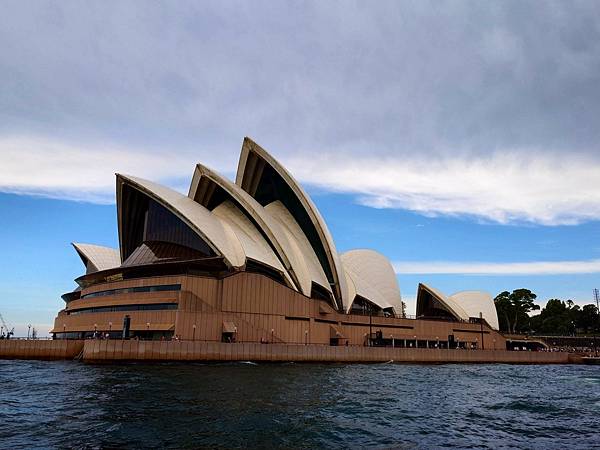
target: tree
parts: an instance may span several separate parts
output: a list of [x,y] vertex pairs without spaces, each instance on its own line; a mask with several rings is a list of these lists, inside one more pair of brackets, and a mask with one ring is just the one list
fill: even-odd
[[591,331],[598,330],[599,322],[598,311],[596,306],[592,304],[584,305],[578,316],[578,319],[576,323],[578,328],[582,329],[585,332]]
[[510,294],[508,291],[504,291],[498,294],[494,300],[497,312],[499,319],[500,330],[510,332],[511,328],[511,324],[510,317],[512,314],[512,304],[510,300]]
[[596,317],[596,308],[592,305],[587,305],[581,308],[571,300],[563,301],[559,299],[550,299],[539,315],[533,317],[531,321],[537,333],[546,334],[558,334],[562,335],[569,334],[575,334],[578,329],[587,331],[591,327],[593,328],[594,321]]
[[559,334],[563,335],[572,332],[570,308],[568,308],[566,303],[559,299],[549,299],[539,316],[539,324],[536,331],[543,334]]
[[568,308],[570,309],[573,308],[574,303],[570,298],[566,303]]
[[518,322],[519,318],[528,317],[528,313],[534,310],[538,310],[541,308],[533,302],[537,297],[537,295],[527,289],[518,289],[513,291],[510,297],[511,302],[515,310],[514,312],[513,333],[516,333],[518,328]]
[[534,293],[527,289],[516,289],[511,293],[504,291],[499,294],[494,300],[499,317],[502,318],[500,325],[502,331],[507,331],[513,333],[517,333],[529,327],[529,317],[528,313],[539,308],[533,301],[538,297]]

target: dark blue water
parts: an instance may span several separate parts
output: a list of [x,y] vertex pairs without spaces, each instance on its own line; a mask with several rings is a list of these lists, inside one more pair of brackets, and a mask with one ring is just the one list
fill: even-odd
[[0,448],[196,448],[200,447],[305,448],[537,448],[541,449],[600,448],[600,366],[437,365],[431,366],[383,364],[377,365],[244,364],[95,365],[68,362],[0,361]]

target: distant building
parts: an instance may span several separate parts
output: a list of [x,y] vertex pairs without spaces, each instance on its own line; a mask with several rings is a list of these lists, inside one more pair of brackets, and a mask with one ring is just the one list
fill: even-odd
[[86,273],[75,280],[79,288],[62,296],[67,305],[57,316],[52,334],[56,339],[97,337],[155,339],[185,339],[233,342],[279,342],[305,344],[426,346],[483,345],[489,348],[505,348],[504,338],[497,333],[498,321],[493,302],[488,293],[462,292],[449,297],[422,284],[418,287],[417,320],[405,318],[400,291],[394,270],[386,257],[372,250],[352,250],[339,255],[325,222],[308,195],[284,167],[253,141],[245,138],[234,184],[201,164],[196,166],[187,197],[157,183],[118,173],[116,182],[119,240],[119,250],[88,244],[72,244],[86,266]]

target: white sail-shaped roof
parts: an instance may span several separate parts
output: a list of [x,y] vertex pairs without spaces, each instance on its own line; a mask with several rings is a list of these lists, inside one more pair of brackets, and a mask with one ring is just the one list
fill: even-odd
[[119,232],[121,243],[121,249],[123,249],[122,210],[121,192],[124,184],[128,184],[159,203],[178,217],[190,227],[218,255],[222,256],[229,267],[238,268],[245,266],[246,255],[243,247],[232,228],[214,215],[208,210],[188,197],[164,186],[142,179],[125,175],[117,174],[117,192]]
[[[347,292],[346,279],[331,235],[322,217],[313,202],[300,185],[282,165],[267,152],[249,138],[244,138],[236,179],[236,184],[258,200],[261,204],[265,205],[279,199],[291,213],[299,224],[299,216],[308,218],[306,223],[301,223],[300,231],[307,236],[309,244],[312,246],[325,273],[329,273],[331,277],[327,284],[331,286],[334,297],[340,309],[349,301],[345,297]],[[273,193],[274,197],[263,202],[257,198],[257,193],[260,189],[264,171],[269,167],[285,184],[285,193]],[[299,206],[302,211],[290,211],[290,204],[285,202],[291,202],[295,206]]]
[[[286,270],[264,238],[259,231],[245,215],[230,201],[226,200],[213,209],[212,214],[217,217],[232,228],[243,247],[246,257],[254,260],[271,267],[281,273],[284,277],[289,278]],[[287,281],[292,284],[291,280]]]
[[479,318],[480,313],[485,321],[494,329],[499,329],[499,325],[496,308],[493,299],[489,293],[482,291],[464,291],[448,296],[437,289],[431,287],[424,284],[419,284],[417,296],[417,315],[419,316],[424,307],[425,297],[422,293],[426,292],[433,296],[444,308],[447,311],[459,320],[467,321],[471,318]]
[[324,288],[332,294],[332,291],[326,276],[312,247],[303,232],[300,226],[284,205],[278,200],[267,205],[265,209],[278,223],[281,230],[283,230],[287,238],[292,260],[294,261],[294,265],[299,271],[298,276],[302,290],[305,295],[310,296],[313,282]]
[[496,307],[493,298],[489,293],[482,291],[463,291],[450,295],[449,299],[460,305],[465,311],[469,317],[479,317],[481,312],[483,319],[494,329],[499,330],[499,324]]
[[[195,170],[188,196],[201,204],[208,202],[216,187],[221,188],[226,194],[246,216],[250,218],[270,246],[285,269],[284,276],[292,280],[291,285],[297,290],[301,291],[306,295],[310,295],[310,290],[306,291],[302,289],[299,274],[307,272],[293,255],[295,249],[291,248],[290,240],[281,228],[278,222],[259,203],[240,187],[221,176],[203,165],[198,164]],[[208,179],[208,183],[203,181]]]
[[88,274],[94,272],[106,270],[119,267],[121,263],[120,254],[118,249],[91,244],[77,243],[72,243],[73,246],[82,260],[86,267]]
[[[355,295],[358,295],[368,300],[383,309],[393,308],[396,313],[401,313],[402,309],[402,303],[400,291],[395,272],[390,262],[384,255],[372,250],[361,249],[346,252],[341,255],[342,266],[352,281],[355,289]],[[347,304],[346,310],[351,311],[353,297]]]

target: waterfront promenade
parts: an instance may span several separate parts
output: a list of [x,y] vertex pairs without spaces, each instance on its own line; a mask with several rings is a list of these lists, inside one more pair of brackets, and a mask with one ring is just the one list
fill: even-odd
[[500,363],[523,364],[564,364],[581,362],[578,356],[564,352],[511,351],[495,350],[431,349],[349,346],[303,345],[244,343],[228,343],[193,341],[96,340],[0,340],[0,359],[79,359],[90,362],[111,361],[219,361],[318,362],[373,363],[392,361],[396,363]]

